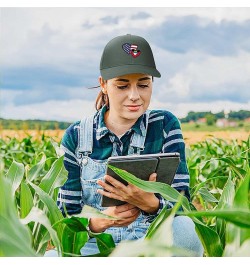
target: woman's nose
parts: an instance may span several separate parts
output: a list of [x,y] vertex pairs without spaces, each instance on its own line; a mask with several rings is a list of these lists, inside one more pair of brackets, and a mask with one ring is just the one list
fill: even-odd
[[132,87],[130,93],[129,98],[131,99],[129,100],[135,101],[139,99],[140,97],[138,89],[136,87]]

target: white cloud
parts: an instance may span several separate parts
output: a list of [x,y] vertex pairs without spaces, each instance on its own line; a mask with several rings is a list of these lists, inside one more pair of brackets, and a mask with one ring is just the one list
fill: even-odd
[[12,104],[8,104],[3,107],[1,113],[1,117],[5,118],[16,119],[37,119],[50,120],[67,121],[72,122],[78,120],[80,120],[83,116],[87,116],[95,112],[94,102],[87,101],[78,99],[74,100],[64,101],[58,101],[54,100],[48,101],[42,103],[16,106]]
[[[70,74],[77,74],[89,77],[90,73],[97,72],[102,48],[108,38],[118,34],[131,33],[138,34],[142,31],[146,33],[158,26],[171,17],[196,16],[203,18],[198,26],[205,26],[209,23],[214,22],[219,23],[225,20],[235,21],[240,24],[250,18],[250,8],[182,8],[168,7],[148,8],[142,7],[130,8],[95,8],[78,7],[74,8],[17,8],[1,9],[1,53],[3,67],[31,67],[35,65],[63,70]],[[157,108],[166,108],[181,116],[186,115],[189,110],[200,111],[206,110],[219,111],[225,106],[234,110],[243,109],[250,109],[249,103],[238,103],[222,99],[228,84],[233,84],[230,93],[247,97],[246,85],[250,83],[250,53],[241,51],[236,47],[237,54],[230,56],[218,57],[208,55],[197,50],[189,51],[185,53],[172,53],[157,46],[157,39],[152,46],[155,56],[157,67],[162,74],[162,78],[155,81],[157,91],[151,105]],[[21,91],[7,90],[1,92],[2,101],[1,108],[1,116],[8,118],[32,118],[66,120],[75,120],[94,111],[94,103],[86,100],[86,95],[76,87],[69,87],[69,95],[78,99],[56,101],[52,100],[30,105],[15,106],[13,102],[18,97],[22,97]],[[199,102],[199,98],[203,96],[207,90],[212,94],[218,94],[218,98],[210,99],[210,102]],[[105,24],[102,19],[108,16],[118,19],[116,24]],[[151,15],[142,19],[136,16],[140,11]],[[191,102],[196,95],[196,103]],[[219,85],[222,91],[217,90]],[[35,88],[32,93],[36,93]]]
[[157,98],[162,101],[177,102],[184,102],[188,101],[192,102],[201,100],[204,101],[210,101],[219,100],[223,98],[231,98],[240,101],[244,101],[249,98],[250,70],[250,54],[242,51],[235,56],[216,57],[195,52],[192,57],[196,59],[188,61],[193,53],[189,53],[186,58],[184,54],[181,61],[183,64],[183,68],[179,69],[167,78],[165,76],[165,83],[161,84],[160,89],[155,93]]
[[[204,18],[201,23],[210,23],[212,20],[218,23],[226,19],[241,22],[250,19],[250,8],[206,8],[192,7],[188,8],[162,7],[147,8],[143,7],[127,8],[89,8],[85,7],[75,8],[70,8],[57,7],[53,8],[2,8],[1,11],[1,49],[3,49],[3,61],[5,65],[48,64],[62,66],[65,61],[71,60],[83,59],[85,55],[92,54],[94,60],[98,61],[100,53],[96,52],[95,46],[99,45],[102,46],[102,39],[106,38],[107,34],[114,37],[114,34],[123,34],[128,31],[137,32],[155,27],[160,25],[169,17],[180,17],[192,15]],[[108,16],[120,18],[117,24],[105,25],[101,19]],[[140,12],[148,13],[151,16],[144,19],[136,19],[136,15]],[[84,24],[89,26],[83,27]]]

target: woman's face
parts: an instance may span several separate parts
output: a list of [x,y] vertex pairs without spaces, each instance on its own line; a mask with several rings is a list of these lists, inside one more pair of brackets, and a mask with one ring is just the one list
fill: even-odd
[[109,115],[114,119],[119,120],[123,119],[136,121],[147,109],[150,103],[151,96],[152,92],[152,76],[144,74],[129,74],[110,79],[106,81],[108,82],[103,82],[102,78],[100,78],[100,81],[103,93],[108,94],[110,114]]

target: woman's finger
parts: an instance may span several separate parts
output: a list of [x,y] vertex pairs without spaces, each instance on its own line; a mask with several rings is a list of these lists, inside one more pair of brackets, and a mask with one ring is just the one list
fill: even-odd
[[107,190],[98,189],[97,192],[102,195],[107,197],[123,201],[122,197],[114,193]]
[[126,186],[122,183],[114,178],[108,175],[105,175],[104,177],[106,181],[107,181],[115,187],[120,190],[126,189]]
[[149,178],[149,182],[150,181],[156,182],[157,174],[156,173],[152,173]]

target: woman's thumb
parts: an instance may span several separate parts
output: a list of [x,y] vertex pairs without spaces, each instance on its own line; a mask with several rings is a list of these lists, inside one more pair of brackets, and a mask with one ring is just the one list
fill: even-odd
[[155,182],[156,180],[157,174],[156,173],[152,173],[149,178],[149,181],[151,181]]

